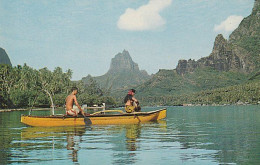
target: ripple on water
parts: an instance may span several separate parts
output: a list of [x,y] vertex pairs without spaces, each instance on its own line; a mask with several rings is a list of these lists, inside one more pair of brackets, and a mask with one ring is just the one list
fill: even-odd
[[40,128],[26,127],[16,120],[20,118],[21,112],[10,112],[1,118],[8,120],[0,125],[1,139],[0,143],[2,147],[0,153],[1,161],[9,163],[25,164],[29,163],[36,164],[71,164],[75,163],[84,164],[87,162],[91,164],[195,164],[260,164],[260,157],[259,153],[260,149],[260,124],[259,118],[260,116],[259,107],[248,106],[243,108],[237,107],[191,107],[187,108],[183,107],[169,107],[167,114],[167,119],[159,122],[147,123],[136,125],[124,125],[73,127],[45,128]]

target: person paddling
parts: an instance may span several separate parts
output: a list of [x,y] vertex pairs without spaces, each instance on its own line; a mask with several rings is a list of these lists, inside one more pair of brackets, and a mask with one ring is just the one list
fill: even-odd
[[134,97],[135,93],[135,90],[134,89],[130,89],[128,92],[128,93],[125,97],[124,101],[125,105],[125,109],[127,113],[138,112],[142,109],[140,108],[139,104],[139,101]]
[[[78,116],[79,113],[83,115],[84,117],[85,115],[85,113],[84,112],[78,103],[76,97],[77,92],[78,94],[78,88],[76,87],[72,87],[71,92],[71,94],[67,96],[66,101],[66,114],[72,116]],[[79,108],[80,112],[78,113],[76,109],[73,109],[73,106],[75,102],[75,105]]]

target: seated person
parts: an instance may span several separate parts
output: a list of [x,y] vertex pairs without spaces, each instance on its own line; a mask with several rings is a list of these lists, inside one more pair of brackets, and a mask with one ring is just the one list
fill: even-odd
[[[76,95],[78,91],[78,88],[77,87],[73,87],[71,91],[72,91],[70,95],[67,96],[66,101],[66,115],[74,116],[78,116],[79,113],[83,115],[84,117],[85,115],[85,114],[81,107],[79,105],[76,98]],[[78,113],[76,109],[73,109],[73,105],[75,102],[75,105],[79,108],[80,112]]]
[[138,100],[134,97],[135,93],[135,90],[134,89],[130,89],[124,100],[125,105],[125,109],[127,113],[138,112],[142,111],[141,110],[141,106],[140,108]]

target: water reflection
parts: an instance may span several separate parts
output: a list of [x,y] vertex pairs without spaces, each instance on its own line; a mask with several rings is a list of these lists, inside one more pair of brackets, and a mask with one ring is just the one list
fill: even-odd
[[[14,113],[10,112],[0,112],[0,164],[8,164],[8,163],[10,160],[12,155],[11,150],[12,144],[11,146],[12,141],[16,136],[14,135],[16,131],[16,130],[11,129],[13,128],[15,124],[19,123],[19,121],[15,121],[16,117],[17,116],[11,115]],[[12,136],[13,135],[15,136]]]
[[[113,160],[112,164],[135,164],[139,162],[143,159],[141,155],[145,148],[143,145],[147,139],[149,139],[153,138],[157,131],[162,132],[166,132],[167,125],[166,121],[161,120],[163,121],[156,122],[142,123],[143,124],[126,125],[116,126],[117,130],[116,132],[115,130],[111,133],[115,136],[118,136],[118,138],[114,138],[110,140],[110,143],[112,143],[114,147],[113,148],[114,152],[113,156]],[[150,136],[146,137],[147,130],[151,130],[154,134],[150,134]],[[116,140],[119,139],[120,141]],[[160,138],[156,139],[157,140]]]
[[133,125],[115,125],[80,127],[27,127],[20,123],[19,119],[22,112],[13,112],[0,114],[0,164],[20,163],[47,164],[84,164],[88,163],[93,164],[259,164],[260,160],[260,114],[259,107],[250,106],[244,107],[235,107],[230,107],[180,107],[168,108],[167,116],[166,120],[156,122]]
[[[113,153],[112,164],[132,164],[137,163],[140,159],[140,154],[143,149],[141,145],[144,140],[144,137],[142,137],[142,130],[150,130],[156,133],[147,139],[156,138],[157,140],[161,137],[157,137],[156,134],[161,134],[157,132],[167,132],[167,126],[166,121],[161,121],[157,122],[153,122],[144,124],[124,125],[100,126],[74,127],[28,127],[21,130],[21,141],[23,141],[23,145],[24,149],[29,151],[36,150],[40,150],[43,152],[49,150],[51,145],[51,149],[54,153],[66,150],[69,151],[67,159],[69,159],[75,163],[80,163],[82,159],[88,159],[88,153],[90,152],[95,153],[95,151],[100,152],[105,152],[108,150]],[[21,154],[20,157],[25,157],[29,162],[33,162],[30,158],[36,155],[25,155]],[[53,157],[46,160],[49,161],[52,159],[60,159],[58,154]],[[79,153],[81,150],[81,158]],[[109,147],[111,144],[113,147]],[[82,158],[82,153],[84,155]]]
[[[127,159],[129,159],[125,162],[134,163],[137,161],[136,155],[136,152],[133,151],[136,151],[138,148],[138,144],[137,139],[140,138],[141,130],[141,124],[138,124],[134,125],[126,125],[125,128],[125,140],[126,150],[130,151],[131,152],[127,152]],[[124,159],[123,161],[125,161]]]
[[74,127],[74,131],[72,132],[67,132],[67,147],[66,145],[67,150],[71,150],[72,152],[73,153],[69,154],[69,157],[71,157],[73,162],[78,162],[78,152],[80,149],[79,145],[82,141],[82,137],[85,132],[85,127]]
[[[60,138],[66,136],[66,150],[71,151],[68,155],[68,159],[72,159],[73,162],[78,162],[78,152],[80,149],[80,144],[82,141],[82,137],[86,131],[86,127],[28,127],[24,129],[23,129],[21,133],[21,139],[29,141],[27,140],[33,139],[42,141],[44,139],[50,137],[52,137],[52,148],[53,150],[57,149],[61,149],[64,147],[62,147],[58,144],[56,144],[55,140],[56,138],[58,142]],[[35,145],[40,145],[40,144],[36,142]]]
[[3,126],[1,121],[1,117],[0,119],[0,123],[1,123],[0,129],[1,133],[0,138],[0,164],[7,164],[9,159],[10,159],[9,156],[11,155],[10,148],[11,145],[10,144],[12,140],[12,138],[10,138],[11,131],[8,129],[3,131]]
[[126,140],[126,147],[128,151],[136,151],[138,146],[137,146],[136,142],[138,137],[139,139],[141,132],[141,124],[137,124],[135,125],[127,125],[125,126],[126,132],[126,136],[125,134]]
[[212,160],[220,163],[227,164],[243,163],[246,164],[259,164],[260,160],[260,156],[259,152],[260,146],[259,140],[260,122],[260,110],[251,106],[252,110],[248,109],[251,107],[246,107],[230,106],[228,107],[206,107],[200,108],[192,107],[190,110],[185,107],[181,108],[174,113],[177,117],[171,116],[172,114],[168,116],[167,120],[171,120],[171,123],[177,123],[170,128],[178,130],[178,133],[174,135],[177,141],[180,142],[183,147],[186,151],[192,149],[199,151],[205,150],[205,153],[195,154],[185,156],[184,158],[193,160],[197,158]]

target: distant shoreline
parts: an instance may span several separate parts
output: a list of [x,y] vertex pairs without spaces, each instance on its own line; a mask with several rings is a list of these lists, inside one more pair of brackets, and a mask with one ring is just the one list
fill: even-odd
[[[26,111],[32,109],[30,108],[20,108],[16,109],[0,109],[0,112],[5,112],[18,111]],[[50,110],[50,108],[37,108],[32,110],[36,111],[39,111]]]
[[[245,106],[256,105],[260,105],[260,104],[229,104],[223,105],[219,104],[205,105],[192,104],[188,104],[186,105],[182,105],[177,107],[187,107],[202,106]],[[32,109],[30,108],[20,108],[16,109],[0,109],[0,113],[3,112],[19,111],[26,111]],[[35,108],[34,110],[34,108],[31,110],[36,111],[43,111],[52,110],[49,108]],[[156,105],[158,106],[142,106],[145,107],[172,107],[171,105],[167,106],[162,106]],[[120,108],[124,108],[122,107],[117,107]]]

